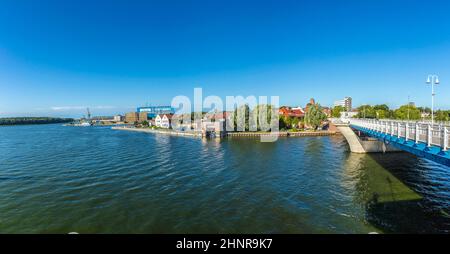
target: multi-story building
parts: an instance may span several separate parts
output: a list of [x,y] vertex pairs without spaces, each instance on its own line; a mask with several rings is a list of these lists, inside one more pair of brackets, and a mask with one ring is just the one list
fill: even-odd
[[138,114],[139,122],[147,121],[149,120],[148,113],[146,112],[139,112]]
[[345,111],[350,112],[352,109],[352,98],[350,97],[345,97],[344,99],[335,101],[334,104],[334,106],[341,106],[343,107]]
[[139,120],[139,116],[137,112],[128,112],[130,113],[126,113],[125,117],[125,121],[129,123],[131,123],[138,122]]
[[121,115],[116,115],[113,117],[113,121],[116,122],[122,122],[124,119],[125,118]]

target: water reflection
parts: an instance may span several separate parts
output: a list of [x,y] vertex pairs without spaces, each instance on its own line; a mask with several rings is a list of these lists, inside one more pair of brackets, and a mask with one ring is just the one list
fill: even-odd
[[274,143],[261,143],[259,139],[228,139],[218,142],[212,140],[203,143],[200,139],[117,131],[104,128],[71,128],[53,125],[41,126],[7,127],[0,130],[0,233],[64,233],[74,231],[86,233],[367,233],[372,231],[387,232],[448,232],[450,226],[445,215],[450,205],[449,169],[406,154],[383,154],[363,155],[351,154],[344,138],[340,136],[328,137],[283,138]]
[[[362,155],[349,153],[345,164],[346,180],[343,181],[346,188],[355,188],[355,201],[365,208],[366,214],[366,220],[374,226],[384,232],[407,233],[448,233],[450,219],[445,211],[438,206],[437,208],[433,203],[441,204],[448,202],[445,200],[434,200],[427,195],[426,198],[415,187],[424,185],[427,180],[423,176],[420,169],[421,159],[404,153],[378,154]],[[414,182],[408,181],[414,178]]]

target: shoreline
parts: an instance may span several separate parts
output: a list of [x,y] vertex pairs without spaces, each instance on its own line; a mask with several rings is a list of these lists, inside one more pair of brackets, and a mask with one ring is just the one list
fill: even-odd
[[[288,132],[284,131],[282,132],[231,132],[227,133],[225,137],[235,138],[238,137],[253,137],[268,136],[276,134],[281,137],[305,137],[326,136],[330,136],[338,134],[334,131],[312,131],[292,132]],[[110,129],[117,130],[121,130],[138,132],[159,134],[179,136],[202,137],[202,133],[193,131],[180,131],[155,129],[145,128],[117,127],[113,127]]]
[[166,135],[181,136],[199,137],[203,137],[202,136],[201,132],[185,132],[169,130],[154,129],[146,128],[147,129],[141,128],[121,127],[113,126],[115,127],[111,127],[111,129],[116,130],[121,130],[138,132],[149,133],[162,134]]
[[333,131],[308,131],[292,132],[288,132],[284,131],[282,132],[272,132],[274,133],[268,132],[233,132],[227,133],[227,137],[253,137],[268,136],[272,135],[277,134],[282,137],[303,137],[324,136],[329,136],[336,135],[337,132]]

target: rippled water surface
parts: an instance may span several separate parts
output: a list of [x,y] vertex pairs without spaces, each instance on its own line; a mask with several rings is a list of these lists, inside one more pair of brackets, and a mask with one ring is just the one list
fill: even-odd
[[342,136],[324,137],[284,138],[275,143],[260,143],[258,139],[229,139],[219,142],[193,138],[164,136],[113,130],[101,127],[80,128],[56,125],[0,127],[0,233],[65,233],[73,231],[84,233],[367,233],[372,231],[383,232],[450,232],[450,171],[447,167],[403,153],[360,155],[349,153],[347,143]]

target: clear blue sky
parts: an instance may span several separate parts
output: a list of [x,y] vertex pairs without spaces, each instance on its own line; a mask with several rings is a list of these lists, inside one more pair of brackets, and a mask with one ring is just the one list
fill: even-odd
[[392,107],[406,103],[409,95],[417,105],[430,106],[430,88],[423,83],[428,73],[439,73],[442,82],[436,89],[436,106],[450,109],[450,4],[445,1],[300,1],[268,1],[202,0],[154,1],[66,0],[62,1],[32,0],[1,0],[0,5],[0,116],[25,115],[79,116],[85,113],[82,107],[89,106],[95,115],[123,112],[144,104],[168,104],[175,95],[192,96],[194,87],[203,87],[205,95],[217,95],[223,97],[230,95],[279,95],[282,105],[304,105],[311,96],[326,107],[345,96],[352,96],[356,105],[367,103],[385,103]]

